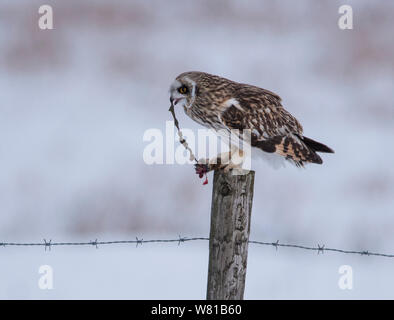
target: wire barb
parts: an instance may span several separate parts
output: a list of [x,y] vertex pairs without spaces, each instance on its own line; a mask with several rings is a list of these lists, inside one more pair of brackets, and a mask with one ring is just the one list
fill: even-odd
[[317,253],[320,254],[320,253],[324,254],[325,246],[325,245],[320,246],[318,243],[318,249]]
[[188,239],[186,237],[182,237],[179,235],[178,234],[179,239],[178,240],[178,247],[182,241],[183,242],[184,242]]
[[93,247],[94,245],[97,250],[98,248],[98,241],[96,237],[95,241],[90,241],[90,243]]
[[44,243],[44,248],[46,252],[47,249],[47,247],[49,252],[51,249],[51,244],[52,246],[51,241],[53,240],[49,240],[49,242],[46,241],[46,239],[43,239]]
[[142,246],[143,240],[144,239],[138,239],[138,237],[136,237],[136,249],[140,243],[141,247]]

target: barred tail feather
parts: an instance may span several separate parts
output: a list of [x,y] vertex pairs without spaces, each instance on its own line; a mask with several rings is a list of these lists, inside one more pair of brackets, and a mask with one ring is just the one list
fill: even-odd
[[286,135],[284,136],[276,136],[266,140],[257,141],[259,140],[252,141],[252,145],[266,152],[279,154],[289,161],[296,165],[298,167],[303,167],[305,163],[311,163],[322,164],[323,162],[321,158],[316,152],[322,152],[333,153],[333,150],[323,144],[322,144],[311,139],[298,136],[294,135]]
[[330,153],[334,153],[334,150],[333,150],[327,146],[321,143],[304,136],[299,138],[311,149],[316,152]]

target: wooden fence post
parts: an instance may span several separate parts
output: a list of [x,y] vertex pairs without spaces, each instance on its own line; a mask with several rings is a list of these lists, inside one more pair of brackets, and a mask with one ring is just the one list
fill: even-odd
[[254,185],[254,171],[245,171],[244,174],[234,175],[230,172],[226,173],[218,170],[214,172],[213,191],[211,209],[211,219],[209,249],[209,262],[208,273],[207,300],[242,300],[244,294],[247,263],[248,243],[250,232],[250,225]]

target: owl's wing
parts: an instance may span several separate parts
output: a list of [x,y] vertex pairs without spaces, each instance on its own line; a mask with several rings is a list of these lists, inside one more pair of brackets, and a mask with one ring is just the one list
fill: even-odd
[[276,153],[283,156],[298,166],[303,166],[304,162],[322,163],[320,156],[311,148],[305,142],[302,135],[303,129],[300,123],[288,112],[283,107],[279,96],[267,90],[251,86],[242,86],[236,93],[235,97],[227,102],[227,107],[221,114],[221,120],[224,126],[229,129],[237,129],[241,131],[245,129],[251,129],[251,145],[269,153]]

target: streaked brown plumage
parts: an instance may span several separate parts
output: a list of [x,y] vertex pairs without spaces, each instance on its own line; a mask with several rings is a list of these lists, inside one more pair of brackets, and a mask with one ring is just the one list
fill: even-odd
[[317,152],[333,153],[333,150],[323,144],[303,136],[303,128],[296,118],[283,108],[280,97],[273,92],[251,85],[238,83],[221,77],[201,72],[187,72],[179,75],[170,87],[171,98],[174,104],[182,104],[187,115],[203,126],[217,130],[224,129],[228,130],[237,129],[241,132],[245,129],[251,129],[251,145],[268,153],[275,153],[284,157],[298,166],[302,166],[308,162],[321,164],[322,160]]

